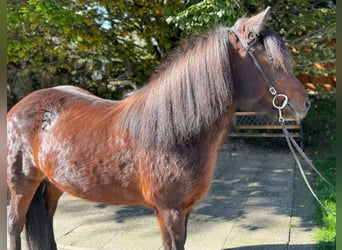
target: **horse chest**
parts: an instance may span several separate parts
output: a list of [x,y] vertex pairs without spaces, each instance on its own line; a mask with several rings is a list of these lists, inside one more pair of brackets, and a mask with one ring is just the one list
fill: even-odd
[[214,170],[215,158],[213,154],[198,154],[202,151],[192,151],[192,153],[184,151],[182,154],[169,154],[162,152],[152,157],[154,158],[143,163],[139,168],[140,173],[142,177],[141,180],[142,192],[147,203],[154,204],[163,204],[169,206],[177,206],[187,201],[191,200],[190,203],[194,203],[203,198],[209,189]]

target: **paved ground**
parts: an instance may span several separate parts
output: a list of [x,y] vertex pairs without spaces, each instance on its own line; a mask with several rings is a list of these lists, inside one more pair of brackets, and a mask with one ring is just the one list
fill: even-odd
[[[186,249],[191,250],[214,250],[223,249],[246,250],[309,250],[315,248],[315,242],[314,235],[317,229],[312,220],[312,215],[315,205],[296,168],[292,157],[286,148],[281,149],[257,148],[235,139],[234,143],[224,144],[219,154],[215,174],[210,192],[206,198],[194,207],[189,219]],[[55,235],[60,250],[69,250],[112,249],[119,250],[162,249],[161,239],[156,218],[151,210],[140,207],[115,206],[86,202],[67,195],[63,195],[55,216]]]

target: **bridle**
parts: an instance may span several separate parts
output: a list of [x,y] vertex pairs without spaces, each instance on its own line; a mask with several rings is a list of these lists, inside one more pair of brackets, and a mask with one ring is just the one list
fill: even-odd
[[[273,97],[272,103],[274,108],[278,109],[279,115],[278,119],[280,123],[284,123],[285,121],[284,117],[282,115],[282,109],[284,109],[288,104],[289,106],[288,97],[284,94],[278,94],[272,83],[267,76],[258,60],[257,59],[251,49],[258,41],[258,37],[256,36],[248,43],[245,42],[242,38],[239,33],[235,28],[236,27],[231,27],[229,31],[233,32],[238,39],[241,44],[246,51],[248,53],[257,69],[263,78],[267,86],[269,91]],[[280,105],[277,104],[277,99],[283,99],[280,101]],[[293,109],[292,106],[291,109]]]
[[[278,94],[272,83],[267,76],[258,60],[251,49],[258,41],[258,37],[256,36],[247,43],[242,38],[239,33],[234,26],[229,29],[230,32],[234,33],[243,47],[251,58],[254,64],[264,80],[267,86],[269,91],[273,97],[272,103],[273,107],[277,109],[279,113],[278,121],[281,125],[288,145],[293,155],[302,176],[308,188],[314,197],[317,201],[326,211],[336,217],[336,214],[327,208],[320,200],[310,185],[303,170],[301,163],[296,154],[295,148],[303,158],[314,171],[332,188],[335,189],[335,186],[328,182],[315,167],[294,139],[288,130],[286,126],[284,117],[282,115],[282,111],[288,104],[292,110],[293,110],[288,101],[288,97],[284,94]],[[280,105],[278,104],[277,99],[281,99],[280,101]]]

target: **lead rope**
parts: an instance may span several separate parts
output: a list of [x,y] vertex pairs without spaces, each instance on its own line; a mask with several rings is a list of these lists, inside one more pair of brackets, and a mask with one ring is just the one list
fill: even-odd
[[[302,176],[308,188],[312,194],[313,196],[323,209],[330,214],[336,217],[336,213],[333,212],[325,206],[324,205],[313,190],[305,174],[301,163],[295,151],[295,148],[303,158],[308,164],[323,180],[328,185],[335,190],[336,189],[334,185],[333,185],[325,178],[322,175],[315,167],[307,156],[294,139],[288,130],[286,126],[284,117],[282,115],[282,109],[287,105],[288,101],[288,97],[285,95],[281,94],[277,94],[274,88],[270,88],[270,93],[274,96],[273,101],[273,105],[279,112],[279,123],[281,124],[283,132],[284,132],[287,143],[293,155]],[[276,99],[280,97],[284,99],[280,105],[276,105]]]

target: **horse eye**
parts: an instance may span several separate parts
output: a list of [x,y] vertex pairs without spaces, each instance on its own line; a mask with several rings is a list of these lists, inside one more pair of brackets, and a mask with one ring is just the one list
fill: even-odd
[[248,34],[248,40],[249,42],[252,41],[257,38],[257,35],[254,33],[252,32]]
[[273,57],[269,55],[265,56],[267,57],[267,60],[272,62],[273,61]]

